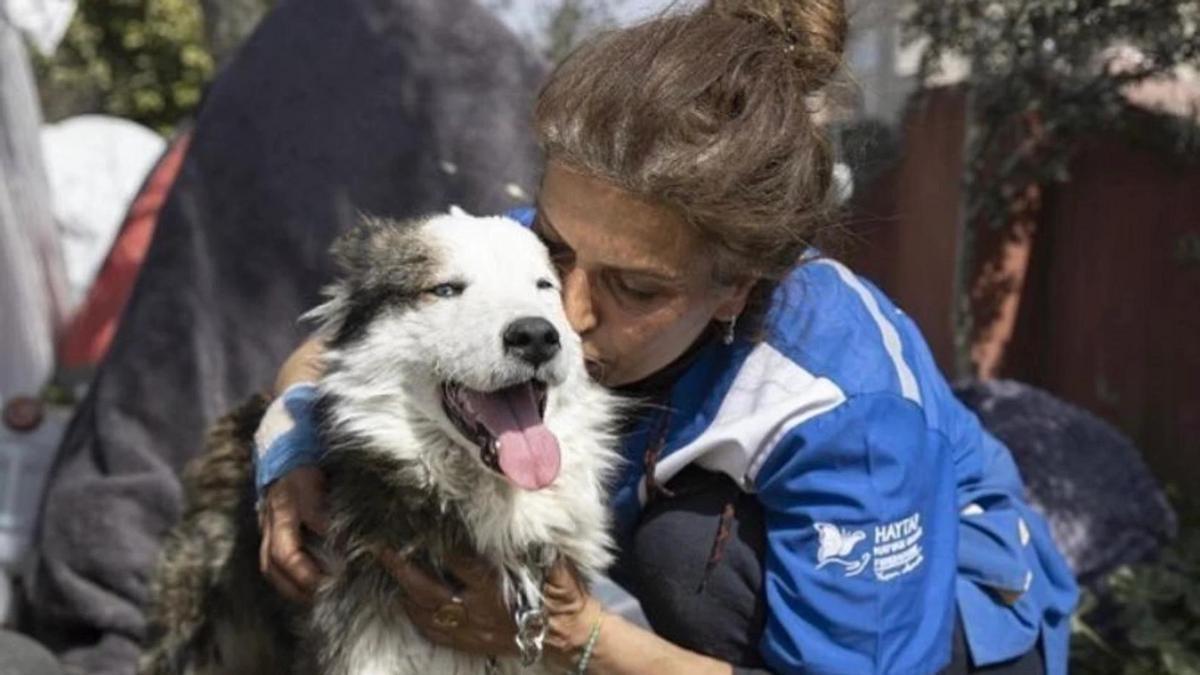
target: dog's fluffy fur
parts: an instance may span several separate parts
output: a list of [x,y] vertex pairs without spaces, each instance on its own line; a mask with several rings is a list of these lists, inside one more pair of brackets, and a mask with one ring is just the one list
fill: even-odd
[[[504,598],[539,602],[541,574],[557,556],[568,558],[587,580],[596,577],[611,560],[603,484],[616,462],[612,447],[613,400],[586,376],[579,339],[566,322],[553,268],[544,248],[531,233],[502,218],[477,218],[456,211],[409,223],[370,219],[334,247],[344,274],[328,291],[328,300],[311,313],[328,346],[318,410],[328,480],[331,530],[321,551],[329,573],[310,608],[284,603],[258,572],[259,539],[252,481],[252,437],[266,404],[258,398],[219,422],[210,437],[210,449],[185,474],[188,504],[183,522],[168,540],[153,591],[153,638],[140,667],[143,674],[192,673],[321,673],[326,675],[485,672],[482,658],[430,645],[417,634],[397,600],[402,590],[377,562],[376,551],[401,548],[435,572],[449,552],[468,550],[503,571]],[[544,421],[562,448],[558,478],[540,490],[520,490],[447,410],[446,384],[486,393],[533,380],[545,384]],[[502,334],[516,319],[543,318],[556,328],[562,343],[553,359],[531,364],[506,350]],[[519,672],[516,662],[500,660],[502,672]]]

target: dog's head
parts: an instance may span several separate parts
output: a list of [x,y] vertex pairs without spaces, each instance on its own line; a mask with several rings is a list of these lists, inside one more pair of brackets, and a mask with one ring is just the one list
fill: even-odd
[[452,213],[409,222],[369,218],[334,245],[342,276],[327,290],[328,300],[312,312],[329,347],[324,387],[339,400],[341,423],[359,417],[358,431],[386,441],[389,428],[433,427],[476,455],[478,460],[522,489],[539,489],[553,482],[561,462],[559,442],[545,420],[548,403],[566,382],[586,380],[579,337],[570,329],[562,307],[558,279],[545,248],[534,235],[507,218],[470,216],[456,209]]

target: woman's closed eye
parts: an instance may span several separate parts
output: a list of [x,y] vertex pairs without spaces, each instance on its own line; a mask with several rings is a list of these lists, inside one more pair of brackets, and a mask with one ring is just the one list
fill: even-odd
[[534,222],[533,232],[547,249],[552,262],[560,273],[574,262],[575,255],[573,250],[563,242],[548,235],[544,226],[539,219]]
[[548,250],[552,262],[560,273],[574,263],[575,257],[574,251],[561,242],[551,240],[547,238],[542,239]]
[[610,275],[610,284],[615,292],[627,299],[640,303],[648,303],[662,296],[665,291],[661,286],[636,279],[631,279],[626,275],[618,273]]

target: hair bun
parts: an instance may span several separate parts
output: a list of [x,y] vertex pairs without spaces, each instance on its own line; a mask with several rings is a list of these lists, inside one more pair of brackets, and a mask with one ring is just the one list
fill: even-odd
[[709,6],[716,14],[768,24],[783,41],[783,48],[790,53],[796,66],[809,79],[826,82],[836,73],[841,64],[846,40],[847,22],[844,0],[710,0]]

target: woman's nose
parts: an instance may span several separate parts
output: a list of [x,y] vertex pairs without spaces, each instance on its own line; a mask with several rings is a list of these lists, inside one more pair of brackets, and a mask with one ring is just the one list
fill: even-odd
[[576,267],[563,271],[563,300],[565,312],[569,323],[574,331],[581,335],[594,328],[597,322],[590,291],[590,282],[586,273]]

